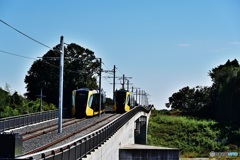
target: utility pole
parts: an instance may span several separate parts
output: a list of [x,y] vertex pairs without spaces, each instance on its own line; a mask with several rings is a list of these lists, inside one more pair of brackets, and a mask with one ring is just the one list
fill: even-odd
[[62,103],[63,97],[63,78],[64,62],[64,38],[65,37],[61,36],[60,41],[60,67],[59,82],[59,113],[58,117],[59,115],[58,120],[58,133],[62,133],[62,109],[63,101]]
[[[138,104],[138,88],[140,90],[141,89],[136,87],[136,102],[139,106],[140,101]],[[139,91],[139,92],[140,92],[141,91]]]
[[127,80],[127,90],[129,90],[129,80]]
[[100,114],[101,110],[101,78],[102,66],[101,68],[102,63],[102,59],[100,58],[99,57],[100,61],[100,65],[99,76],[99,117],[101,117],[101,112]]
[[142,91],[142,105],[145,106],[145,91]]
[[137,92],[138,88],[136,88],[136,104],[137,102]]
[[116,66],[114,64],[113,73],[113,100],[114,100],[115,86],[115,80],[116,76],[115,78],[116,70]]
[[46,97],[46,96],[42,94],[42,89],[41,87],[40,94],[41,95],[37,95],[35,96],[40,97],[40,112],[42,112],[42,98],[45,97]]
[[123,73],[123,80],[122,89],[124,89],[125,81],[125,75]]
[[141,90],[139,90],[139,106],[141,104],[140,100]]
[[[124,73],[122,79],[123,80],[122,87],[122,89],[125,89],[125,80],[131,79],[133,77],[125,77]],[[128,81],[128,86],[127,90],[129,90],[129,83]]]
[[[116,77],[116,67],[114,64],[113,70],[103,70],[102,72],[108,73],[109,72],[113,72],[113,77],[108,76],[105,78],[113,78],[113,83],[109,83],[112,84],[113,84],[113,99],[114,101],[114,96],[116,81],[115,83]],[[118,78],[119,78],[119,77],[118,76]]]

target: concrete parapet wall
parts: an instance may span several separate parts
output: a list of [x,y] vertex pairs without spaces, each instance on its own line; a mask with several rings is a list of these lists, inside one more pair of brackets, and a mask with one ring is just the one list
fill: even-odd
[[87,158],[83,158],[83,160],[118,160],[119,158],[119,149],[124,146],[127,145],[134,144],[134,139],[135,121],[141,116],[147,116],[151,115],[144,112],[140,112],[137,114],[132,118],[122,127],[108,140],[97,149],[86,157]]
[[119,153],[119,160],[179,160],[180,154],[178,153],[180,153],[179,149],[175,148],[170,148],[162,147],[150,146],[137,144],[133,144],[131,145],[127,145],[123,147],[120,148]]

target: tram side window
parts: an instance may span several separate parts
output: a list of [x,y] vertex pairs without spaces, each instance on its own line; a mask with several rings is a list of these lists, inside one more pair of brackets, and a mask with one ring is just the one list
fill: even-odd
[[99,106],[99,95],[98,94],[94,94],[93,97],[92,104],[92,108],[93,110],[97,110]]
[[92,94],[89,98],[88,106],[91,108],[92,108],[93,95]]
[[128,103],[126,104],[130,106],[130,95],[128,95],[127,98],[126,102]]

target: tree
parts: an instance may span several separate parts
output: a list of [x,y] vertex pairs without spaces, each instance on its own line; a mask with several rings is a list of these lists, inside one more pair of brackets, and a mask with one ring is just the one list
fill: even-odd
[[239,113],[240,115],[240,67],[238,62],[236,59],[232,61],[228,60],[225,64],[212,69],[209,73],[210,77],[211,77],[213,82],[211,94],[211,108],[214,112],[214,118],[220,121],[233,122],[239,122],[240,120]]
[[[96,59],[93,51],[86,49],[76,44],[73,43],[68,45],[64,49],[65,56],[64,63],[64,81],[63,96],[64,108],[71,104],[71,98],[72,90],[79,88],[86,87],[92,89],[97,89],[98,87],[96,81],[97,74],[100,70],[99,69],[100,63]],[[27,91],[25,94],[29,99],[34,100],[38,97],[35,96],[40,94],[40,89],[42,89],[45,96],[45,102],[52,103],[58,106],[59,84],[59,55],[58,51],[60,46],[58,44],[54,49],[49,51],[44,55],[42,59],[36,60],[32,65],[25,78],[25,80]]]
[[169,103],[166,103],[166,107],[174,109],[177,109],[184,112],[191,113],[196,112],[200,110],[209,104],[209,98],[210,88],[208,87],[202,87],[198,86],[195,88],[189,88],[188,86],[181,89],[177,92],[172,95],[169,99]]
[[114,102],[112,98],[110,98],[106,97],[106,102],[105,102],[107,106],[115,104],[114,103]]
[[0,112],[2,112],[3,111],[5,106],[9,105],[9,100],[10,102],[9,97],[9,93],[8,92],[4,90],[0,87]]
[[173,109],[178,109],[185,112],[195,112],[191,115],[194,115],[206,118],[214,119],[221,122],[234,123],[240,123],[240,66],[237,60],[235,59],[232,61],[228,60],[224,65],[219,65],[218,67],[214,68],[210,71],[209,70],[209,75],[212,79],[213,83],[211,87],[206,87],[200,88],[198,87],[190,89],[189,87],[185,87],[180,90],[172,95],[169,99],[169,103],[165,103],[168,108],[170,107]]

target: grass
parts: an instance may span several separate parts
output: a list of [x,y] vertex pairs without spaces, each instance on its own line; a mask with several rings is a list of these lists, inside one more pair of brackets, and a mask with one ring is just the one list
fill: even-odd
[[161,146],[165,147],[178,148],[181,150],[181,157],[186,157],[190,158],[199,157],[209,157],[209,153],[212,151],[217,151],[221,150],[222,144],[221,140],[220,142],[218,137],[221,137],[221,130],[217,126],[217,122],[210,120],[199,120],[192,118],[176,115],[173,116],[171,115],[162,114],[158,111],[152,111],[152,113],[149,121],[148,132],[148,145]]

